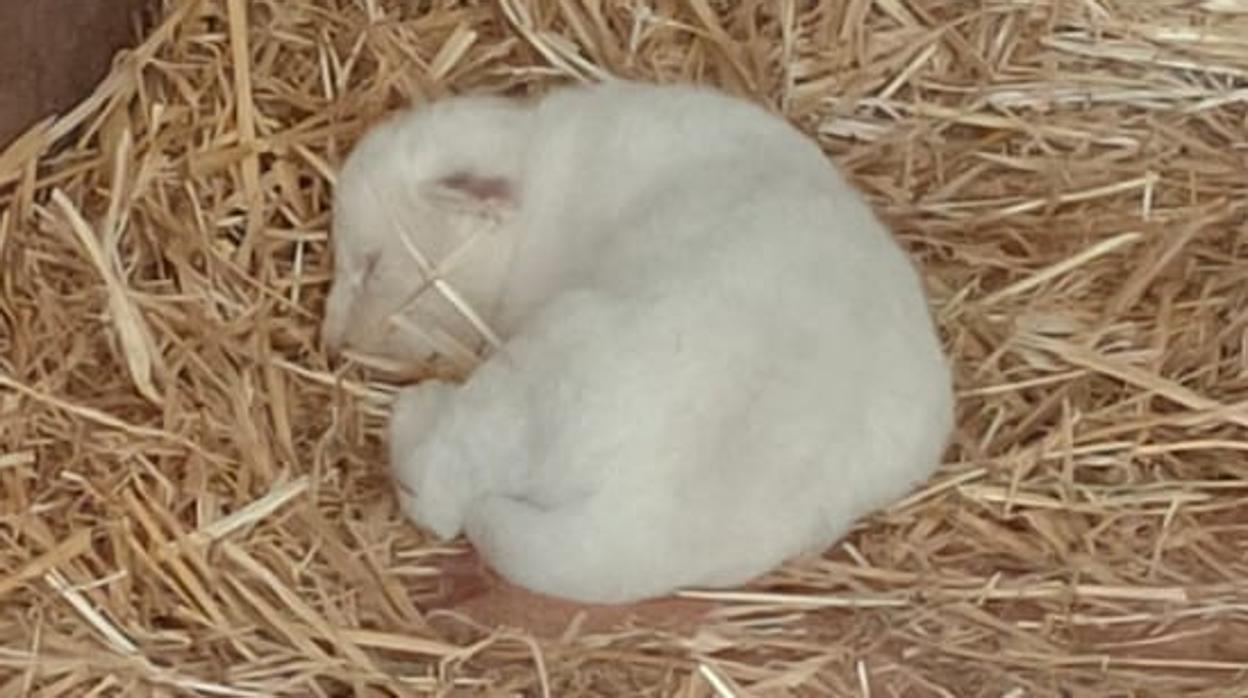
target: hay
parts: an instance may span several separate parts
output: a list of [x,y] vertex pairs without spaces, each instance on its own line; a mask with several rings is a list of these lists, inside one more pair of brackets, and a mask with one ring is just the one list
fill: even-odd
[[[419,695],[442,687],[487,694],[987,696],[1232,695],[1248,678],[1248,237],[1245,233],[1248,5],[1240,0],[717,2],[473,2],[168,0],[161,21],[79,108],[35,127],[0,157],[0,695]],[[432,626],[418,608],[436,584],[436,562],[447,554],[401,520],[383,472],[378,438],[390,390],[359,367],[330,368],[314,342],[328,276],[326,211],[334,167],[365,127],[402,102],[470,89],[522,92],[606,74],[706,81],[769,104],[809,131],[853,174],[923,266],[959,377],[960,427],[946,465],[929,487],[873,518],[825,557],[798,561],[746,589],[716,594],[718,615],[692,638],[643,629],[538,642],[515,630],[449,632]]]

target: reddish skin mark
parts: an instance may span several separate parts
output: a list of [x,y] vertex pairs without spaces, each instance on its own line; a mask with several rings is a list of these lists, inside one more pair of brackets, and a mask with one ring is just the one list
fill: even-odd
[[668,597],[627,604],[589,604],[563,600],[532,592],[508,582],[487,567],[474,550],[440,564],[446,586],[444,593],[424,607],[426,611],[449,611],[463,615],[482,626],[518,628],[544,640],[559,639],[580,613],[585,615],[578,629],[581,634],[605,633],[631,627],[655,629],[692,636],[715,605],[709,602]]
[[510,200],[512,196],[512,189],[509,181],[503,178],[477,175],[463,172],[448,175],[439,180],[440,185],[457,190],[479,200],[497,202]]

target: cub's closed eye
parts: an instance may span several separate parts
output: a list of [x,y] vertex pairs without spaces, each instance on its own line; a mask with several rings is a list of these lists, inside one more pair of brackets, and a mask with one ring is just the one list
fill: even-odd
[[417,497],[417,492],[405,483],[400,478],[393,478],[395,484],[398,489],[409,496],[413,497]]
[[361,270],[354,278],[356,285],[362,285],[368,281],[372,276],[380,260],[381,254],[379,251],[368,254],[364,258]]

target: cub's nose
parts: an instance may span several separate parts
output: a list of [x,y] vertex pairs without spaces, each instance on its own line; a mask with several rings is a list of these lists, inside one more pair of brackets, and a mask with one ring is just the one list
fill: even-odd
[[328,319],[321,326],[320,337],[321,343],[327,355],[332,358],[336,358],[344,351],[350,348],[350,344],[346,336],[345,328],[337,326],[339,324]]
[[358,311],[355,295],[351,290],[340,283],[335,283],[331,288],[325,302],[324,313],[320,330],[320,340],[328,356],[334,357],[349,348],[353,317]]

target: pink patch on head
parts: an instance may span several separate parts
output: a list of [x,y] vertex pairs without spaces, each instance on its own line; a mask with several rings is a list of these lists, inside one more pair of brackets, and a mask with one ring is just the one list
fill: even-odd
[[438,180],[439,185],[462,193],[472,198],[485,202],[509,201],[514,197],[510,181],[504,178],[479,175],[465,172],[458,172],[446,176]]

